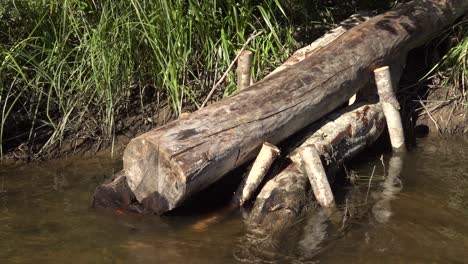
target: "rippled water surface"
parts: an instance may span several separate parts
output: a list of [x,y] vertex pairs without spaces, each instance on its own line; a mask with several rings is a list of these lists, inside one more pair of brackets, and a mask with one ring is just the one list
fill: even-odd
[[[90,207],[92,193],[98,184],[118,170],[121,165],[119,161],[104,158],[73,160],[52,161],[13,166],[1,165],[0,170],[0,263],[239,263],[243,261],[268,261],[278,263],[468,263],[468,138],[459,137],[447,140],[435,139],[423,139],[403,160],[403,167],[397,183],[388,188],[383,179],[379,181],[384,172],[379,156],[366,157],[347,166],[359,175],[370,175],[375,166],[375,177],[370,184],[365,184],[367,178],[361,177],[361,188],[352,190],[341,198],[340,209],[349,211],[349,218],[343,226],[347,226],[344,230],[336,231],[338,227],[319,212],[312,212],[298,222],[288,238],[273,244],[273,253],[244,258],[240,257],[253,245],[246,244],[249,235],[240,212],[221,215],[217,221],[203,220],[213,218],[208,214],[183,214],[163,217],[134,215],[117,211],[95,210]],[[388,154],[384,159],[388,171]]]

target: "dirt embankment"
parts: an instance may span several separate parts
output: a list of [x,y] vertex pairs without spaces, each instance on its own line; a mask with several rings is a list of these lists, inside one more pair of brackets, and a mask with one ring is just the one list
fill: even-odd
[[[448,43],[445,47],[436,41],[434,41],[425,46],[409,52],[405,69],[399,84],[398,97],[401,107],[402,121],[403,119],[408,144],[414,145],[416,137],[433,136],[439,136],[446,137],[458,134],[468,134],[468,96],[466,88],[456,86],[447,79],[453,77],[442,71],[437,71],[428,76],[427,75],[452,46]],[[468,79],[466,76],[464,82],[468,85]]]
[[419,117],[416,124],[416,128],[421,127],[426,127],[431,134],[435,134],[447,136],[455,134],[464,133],[468,133],[468,107],[464,98],[461,92],[455,89],[441,86],[431,89],[426,100],[422,100],[419,102],[421,106],[419,113]]

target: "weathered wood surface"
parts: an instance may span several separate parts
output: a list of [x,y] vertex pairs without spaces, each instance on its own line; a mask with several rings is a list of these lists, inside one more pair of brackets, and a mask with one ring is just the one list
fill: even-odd
[[348,100],[362,86],[372,78],[372,70],[426,42],[442,29],[452,23],[468,10],[468,0],[441,0],[439,1],[415,1],[402,5],[394,10],[378,16],[350,30],[312,56],[251,86],[239,93],[164,126],[144,134],[132,140],[126,148],[123,159],[129,185],[139,201],[148,209],[156,213],[162,213],[177,207],[190,196],[212,184],[234,168],[252,159],[263,142],[267,141],[275,144],[329,113]]
[[302,160],[302,166],[304,171],[308,177],[314,194],[315,198],[319,205],[325,208],[335,208],[336,206],[333,194],[328,179],[327,175],[320,156],[315,146],[309,146],[305,147],[301,147],[298,152]]
[[[107,207],[119,209],[126,209],[129,204],[124,201],[129,201],[130,194],[133,200],[135,197],[129,187],[125,178],[124,171],[120,171],[114,175],[112,179],[100,185],[95,191],[93,201],[93,206],[98,207]],[[351,28],[369,19],[370,18],[367,13],[361,13],[359,14],[354,14],[347,19],[343,21],[340,25],[313,42],[312,44],[298,50],[286,61],[279,68],[283,70],[303,60],[312,54],[314,50],[322,47],[331,42],[338,37]],[[236,192],[231,205],[230,208],[238,207],[239,203],[240,192]],[[178,118],[184,118],[190,115],[189,113],[182,113]],[[246,182],[242,181],[239,188],[243,188]],[[220,218],[216,217],[209,218],[209,220],[214,219],[218,220]],[[270,73],[269,76],[274,73]],[[280,70],[275,70],[276,72]]]
[[[314,145],[321,157],[327,162],[328,171],[333,171],[347,160],[353,157],[377,140],[385,128],[385,119],[380,104],[361,105],[363,103],[351,106],[331,115],[324,121],[310,127],[310,132],[298,149]],[[315,203],[310,200],[310,184],[302,166],[301,156],[294,150],[290,158],[294,161],[279,174],[267,182],[257,197],[250,218],[250,223],[266,229],[276,230],[286,228],[303,210],[304,205],[309,203],[312,207]]]
[[371,18],[371,14],[363,11],[352,15],[347,19],[342,22],[335,28],[331,30],[315,41],[309,45],[302,48],[298,50],[280,66],[271,72],[268,76],[281,71],[294,65],[306,59],[313,55],[313,53],[320,51],[320,49],[326,46],[355,26],[364,22]]
[[109,181],[104,183],[97,187],[94,193],[93,197],[92,206],[96,208],[106,208],[119,209],[137,212],[142,212],[145,210],[138,203],[135,196],[129,187],[127,183],[125,172],[122,170],[114,175],[114,177]]
[[[250,262],[256,262],[257,256],[265,257],[269,256],[273,259],[285,259],[277,249],[284,241],[291,241],[288,243],[298,243],[299,249],[312,253],[326,237],[333,236],[336,231],[342,227],[343,214],[335,208],[319,208],[313,197],[308,179],[302,167],[299,153],[300,149],[318,146],[321,156],[328,164],[328,171],[332,171],[346,160],[356,155],[361,150],[375,141],[384,129],[385,122],[382,109],[379,104],[362,105],[362,102],[329,116],[325,120],[306,129],[302,141],[290,157],[295,160],[276,176],[267,182],[258,196],[247,223],[248,227],[248,235],[243,239],[235,255]],[[332,228],[325,223],[333,223]],[[305,225],[298,222],[306,221]]]

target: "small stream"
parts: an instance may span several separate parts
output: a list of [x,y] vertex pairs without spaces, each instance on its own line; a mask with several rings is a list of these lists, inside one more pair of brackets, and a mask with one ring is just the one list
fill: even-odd
[[[241,263],[237,253],[249,247],[244,241],[247,233],[242,212],[235,212],[202,228],[196,223],[212,216],[209,214],[174,215],[161,217],[137,215],[113,210],[95,210],[90,207],[92,194],[97,185],[121,168],[121,161],[108,158],[70,159],[0,167],[0,263]],[[338,232],[332,223],[318,212],[304,216],[297,224],[298,232],[291,232],[291,238],[277,244],[273,258],[267,258],[270,263],[468,263],[468,136],[446,139],[425,138],[418,141],[418,146],[405,156],[398,184],[389,190],[385,189],[383,177],[385,172],[379,155],[369,154],[347,166],[349,171],[361,176],[357,187],[346,187],[350,191],[340,199],[340,208],[349,212],[345,229]],[[384,155],[384,165],[389,163],[389,155]],[[268,260],[258,256],[253,260],[260,262]]]

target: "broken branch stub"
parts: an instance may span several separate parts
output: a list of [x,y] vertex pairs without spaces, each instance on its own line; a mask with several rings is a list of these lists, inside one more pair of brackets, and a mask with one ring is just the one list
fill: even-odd
[[237,74],[237,92],[241,91],[245,89],[251,85],[251,70],[253,57],[253,53],[251,51],[245,50],[243,51],[242,51],[238,59],[238,63],[236,72]]
[[380,101],[382,104],[383,111],[386,118],[391,144],[394,151],[398,152],[402,152],[406,151],[405,144],[405,140],[403,128],[400,114],[399,110],[400,106],[394,94],[394,85],[393,85],[389,66],[385,66],[374,70],[375,80]]
[[238,202],[239,206],[243,206],[245,202],[249,200],[262,181],[274,161],[280,153],[280,151],[277,147],[273,145],[268,143],[264,143],[248,175],[239,187],[239,189],[236,193],[234,203]]
[[321,206],[326,208],[335,207],[335,203],[332,191],[330,185],[328,181],[327,176],[320,157],[314,145],[310,145],[298,149],[298,152],[301,157],[303,167],[308,177],[312,187],[316,199]]

